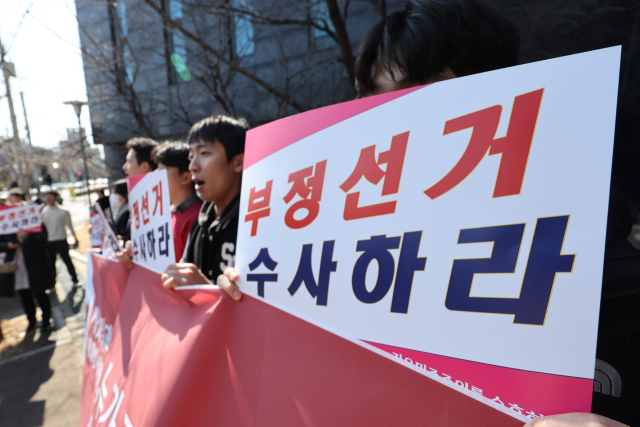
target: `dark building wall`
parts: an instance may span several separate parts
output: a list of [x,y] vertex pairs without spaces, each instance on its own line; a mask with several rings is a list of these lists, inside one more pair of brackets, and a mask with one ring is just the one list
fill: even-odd
[[[247,117],[254,126],[297,112],[249,79],[237,73],[229,73],[228,67],[212,67],[215,59],[194,42],[187,41],[186,63],[194,78],[186,83],[170,73],[175,73],[167,59],[166,44],[167,31],[158,15],[140,0],[120,0],[126,7],[126,35],[131,67],[131,91],[116,83],[119,71],[121,80],[123,71],[122,48],[115,49],[117,35],[123,32],[121,15],[115,3],[104,0],[76,0],[88,95],[90,101],[94,140],[105,145],[105,160],[113,178],[121,175],[120,166],[124,161],[126,140],[135,136],[149,136],[159,140],[184,138],[191,124],[204,117],[214,114],[224,113]],[[309,109],[351,99],[355,93],[349,81],[345,67],[337,59],[339,52],[337,45],[329,40],[317,40],[309,27],[297,25],[254,25],[255,51],[248,66],[243,59],[237,61],[257,76],[282,92],[290,93],[295,100]],[[181,20],[187,29],[196,33],[208,43],[230,55],[227,48],[232,30],[226,17],[196,16]],[[347,26],[354,54],[361,37],[378,19],[372,6],[366,2],[351,2]],[[309,11],[304,0],[289,0],[281,2],[254,0],[249,3],[259,12],[273,16],[308,18]],[[216,97],[216,85],[225,86],[228,104]],[[390,1],[390,11],[399,2]],[[216,70],[223,76],[214,76]]]
[[[124,159],[124,142],[132,136],[147,135],[160,140],[183,138],[193,122],[212,114],[230,113],[212,93],[216,76],[210,75],[211,58],[195,45],[188,44],[187,66],[202,79],[168,81],[170,70],[165,53],[163,26],[157,15],[139,0],[126,0],[129,38],[135,59],[135,93],[149,123],[148,129],[143,129],[131,113],[132,107],[114,87],[112,73],[114,53],[106,0],[76,0],[81,31],[88,95],[91,102],[92,123],[96,141],[105,143],[106,162],[117,174]],[[487,0],[515,24],[521,36],[520,64],[622,44],[623,50],[614,157],[613,178],[633,204],[640,206],[640,168],[636,166],[640,159],[640,3],[634,0],[542,0],[534,2],[518,0]],[[333,43],[317,43],[309,27],[290,26],[254,26],[255,52],[247,69],[283,92],[288,91],[307,108],[314,108],[350,99],[355,96],[343,65],[336,60],[339,51]],[[228,94],[232,107],[231,114],[247,117],[254,126],[297,112],[242,75],[235,74],[229,81]],[[369,2],[351,2],[347,24],[354,53],[362,36],[378,19]],[[196,17],[195,21],[202,37],[213,46],[223,48],[229,37],[229,27],[224,18]],[[259,11],[290,17],[305,17],[307,12],[303,7],[291,8],[296,0],[277,2],[251,0],[251,5]],[[389,14],[404,6],[404,0],[388,3]],[[304,78],[295,78],[302,72]]]

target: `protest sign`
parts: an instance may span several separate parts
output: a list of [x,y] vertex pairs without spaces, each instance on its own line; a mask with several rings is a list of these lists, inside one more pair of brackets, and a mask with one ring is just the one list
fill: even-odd
[[20,206],[0,206],[0,235],[9,234],[14,234],[21,230],[28,232],[39,232],[42,230],[41,225],[41,213],[39,207],[35,205],[22,205]]
[[154,427],[219,425],[226,426],[288,426],[383,425],[459,427],[518,427],[522,423],[459,392],[414,373],[390,360],[391,356],[367,349],[367,345],[325,330],[248,296],[238,303],[219,290],[183,290],[175,294],[163,289],[158,274],[136,265],[130,270],[118,262],[88,253],[87,299],[88,307],[81,417],[80,426]]
[[91,231],[90,240],[92,247],[98,247],[98,248],[102,246],[102,242],[101,235],[105,230],[103,226],[103,221],[99,214],[92,211],[90,217]]
[[544,415],[590,410],[593,379],[620,58],[620,46],[465,77],[336,105],[292,116],[248,131],[241,197],[237,260],[241,291],[320,326],[345,332],[393,355],[397,362],[524,421]]
[[171,222],[170,197],[166,170],[160,170],[146,174],[128,178],[129,190],[129,198],[131,229],[131,238],[133,249],[133,262],[142,265],[147,268],[158,273],[162,273],[168,265],[176,263]]
[[103,210],[99,204],[95,204],[98,214],[102,228],[105,233],[104,241],[102,243],[102,252],[105,257],[108,257],[112,253],[116,253],[123,250],[119,242],[117,237],[114,232],[107,220]]
[[[129,269],[121,263],[107,259],[87,250],[86,307],[87,305],[84,351],[82,406],[83,415],[90,406],[93,414],[105,410],[105,400],[109,391],[104,384],[108,378],[113,367],[105,364],[113,338],[113,326],[116,320],[125,288],[129,275]],[[86,423],[82,425],[91,425]]]

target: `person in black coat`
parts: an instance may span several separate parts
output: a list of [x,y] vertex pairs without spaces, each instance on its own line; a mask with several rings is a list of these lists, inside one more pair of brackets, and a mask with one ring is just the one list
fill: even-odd
[[[19,246],[15,235],[0,235],[0,253],[5,253],[4,264],[8,264],[14,262],[15,258],[16,250]],[[0,296],[10,297],[14,297],[15,281],[15,273],[6,273],[4,274],[0,274]]]
[[126,180],[124,179],[115,182],[112,186],[109,198],[113,213],[115,214],[113,225],[114,233],[125,241],[130,240],[130,226],[129,221],[130,215],[128,203],[128,189]]
[[[51,329],[51,304],[46,291],[55,286],[55,273],[46,267],[48,263],[46,247],[47,241],[47,231],[44,223],[40,232],[27,233],[22,230],[16,234],[3,236],[0,246],[0,252],[7,252],[7,256],[13,260],[18,249],[22,252],[18,256],[22,258],[17,260],[20,266],[25,268],[28,278],[28,288],[16,287],[29,323],[26,333],[34,331],[36,327],[36,309],[35,300],[42,311],[42,330]],[[9,201],[11,205],[25,204],[24,193],[15,188],[10,194]]]

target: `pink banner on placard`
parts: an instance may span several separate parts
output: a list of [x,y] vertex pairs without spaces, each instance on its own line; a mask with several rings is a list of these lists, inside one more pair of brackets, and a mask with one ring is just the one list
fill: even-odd
[[[590,412],[593,386],[593,380],[532,372],[474,362],[369,342],[370,344],[422,369],[427,373],[449,380],[458,386],[492,399],[497,399],[506,407],[526,415],[548,415],[566,412]],[[545,390],[544,394],[539,392]]]
[[267,126],[263,126],[250,130],[247,134],[244,161],[244,169],[248,169],[252,165],[274,153],[304,138],[340,122],[424,87],[420,86],[346,102],[312,110],[272,122]]
[[162,288],[159,275],[137,265],[130,271],[119,263],[92,256],[95,303],[88,325],[81,419],[80,426],[107,425],[145,427],[218,425],[225,426],[422,426],[426,424],[441,427],[518,427],[522,422],[467,395],[414,372],[375,352],[249,296],[237,303],[220,290],[189,290],[172,294]]

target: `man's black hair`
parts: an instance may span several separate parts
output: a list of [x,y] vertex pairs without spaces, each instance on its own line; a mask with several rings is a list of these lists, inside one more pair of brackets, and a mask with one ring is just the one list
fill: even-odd
[[159,144],[155,140],[148,138],[141,137],[137,137],[129,140],[126,144],[127,149],[133,149],[138,163],[140,166],[143,162],[147,162],[150,166],[152,170],[156,170],[157,166],[153,160],[151,154],[152,150]]
[[43,195],[43,197],[47,195],[52,195],[54,198],[56,200],[60,198],[60,194],[57,191],[53,190],[48,190],[50,191],[46,191]]
[[208,143],[213,143],[217,140],[222,144],[225,149],[228,161],[230,163],[234,156],[238,154],[244,153],[246,132],[249,128],[248,122],[244,119],[236,119],[228,116],[219,115],[215,116],[211,116],[201,120],[192,126],[187,137],[189,145],[198,143],[200,141]]
[[177,167],[180,174],[189,171],[189,166],[190,162],[189,157],[189,145],[180,141],[169,141],[161,144],[154,148],[152,152],[152,159],[157,164],[162,164],[168,167]]
[[520,40],[517,30],[511,22],[482,0],[412,0],[400,11],[389,15],[369,30],[362,40],[356,59],[355,72],[359,91],[374,91],[373,72],[377,66],[385,66],[395,80],[399,71],[408,81],[417,84],[425,84],[428,80],[437,76],[448,66],[458,77],[516,65]]
[[121,179],[114,182],[111,187],[111,194],[117,194],[121,196],[127,200],[128,202],[128,189],[127,180],[125,179]]

